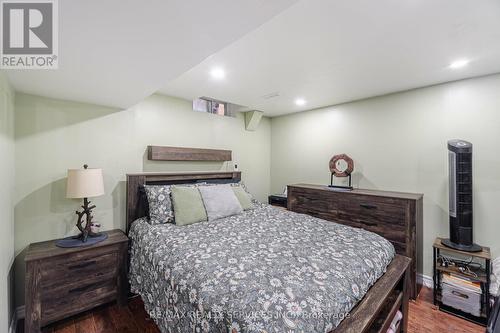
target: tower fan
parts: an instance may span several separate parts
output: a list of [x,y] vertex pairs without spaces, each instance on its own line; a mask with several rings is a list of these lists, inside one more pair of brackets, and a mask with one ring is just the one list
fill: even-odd
[[481,251],[482,248],[478,245],[473,243],[473,209],[472,186],[472,143],[462,140],[448,140],[449,160],[449,212],[450,238],[442,241],[445,246],[462,251],[473,252]]

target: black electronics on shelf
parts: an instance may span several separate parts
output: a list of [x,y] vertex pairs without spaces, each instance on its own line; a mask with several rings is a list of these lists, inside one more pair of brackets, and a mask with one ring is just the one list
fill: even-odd
[[481,247],[473,242],[473,219],[472,166],[472,143],[462,140],[448,140],[449,160],[449,220],[450,238],[443,240],[443,245],[457,250],[469,252],[476,252],[481,251]]

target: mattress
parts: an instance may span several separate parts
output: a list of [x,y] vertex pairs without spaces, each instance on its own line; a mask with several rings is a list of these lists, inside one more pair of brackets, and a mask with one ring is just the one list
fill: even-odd
[[150,225],[145,218],[134,221],[129,234],[131,241],[131,257],[129,277],[132,291],[142,297],[146,310],[155,321],[162,332],[329,332],[339,324],[385,271],[395,254],[393,246],[377,234],[258,203],[255,209],[227,218],[185,226],[177,226],[173,224]]

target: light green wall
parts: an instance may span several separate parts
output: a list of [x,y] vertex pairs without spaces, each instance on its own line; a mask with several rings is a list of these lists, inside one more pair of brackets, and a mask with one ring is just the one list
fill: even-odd
[[354,187],[424,193],[424,274],[431,276],[432,260],[432,243],[435,237],[448,235],[448,187],[447,140],[454,138],[466,139],[474,143],[474,209],[475,241],[491,247],[494,256],[500,255],[500,225],[499,220],[500,184],[500,75],[485,77],[425,88],[276,118],[272,118],[272,154],[271,167],[272,191],[278,192],[287,184],[302,182],[325,184],[329,182],[328,160],[335,154],[347,152],[355,161]]
[[16,299],[18,305],[24,304],[24,266],[23,261],[25,248],[29,243],[62,237],[76,232],[74,211],[79,207],[79,201],[65,199],[65,180],[67,169],[81,167],[85,162],[92,167],[103,167],[106,195],[95,199],[97,207],[95,211],[96,220],[101,222],[104,229],[125,228],[125,173],[155,171],[232,170],[232,165],[225,163],[202,163],[150,162],[145,157],[146,145],[163,145],[231,149],[242,173],[243,179],[248,185],[249,190],[260,200],[266,200],[270,185],[270,155],[271,127],[269,118],[263,119],[257,131],[253,132],[245,131],[243,115],[234,118],[194,112],[190,102],[160,95],[154,95],[128,110],[118,110],[92,105],[45,98],[17,93],[15,102],[16,112],[15,130],[16,142],[15,246],[16,252]]
[[11,269],[14,258],[14,222],[13,215],[14,166],[14,94],[4,73],[0,71],[0,290],[0,331],[4,332],[8,332],[8,328],[12,314],[13,307],[11,299],[12,289],[12,276]]
[[[216,163],[149,162],[145,157],[146,146],[150,144],[231,149],[251,192],[264,202],[269,192],[279,192],[287,184],[298,182],[327,183],[329,179],[328,162],[333,153],[347,153],[355,159],[354,185],[359,187],[424,193],[424,273],[430,276],[431,260],[431,243],[436,235],[447,235],[447,156],[446,141],[451,138],[467,139],[474,143],[475,230],[476,242],[491,246],[495,257],[500,251],[497,202],[500,198],[500,178],[496,174],[500,168],[500,157],[497,146],[500,141],[500,74],[420,89],[271,119],[264,118],[256,132],[245,131],[243,114],[234,119],[191,111],[191,103],[182,100],[155,94],[128,110],[118,110],[99,106],[52,99],[17,93],[15,99],[15,223],[16,297],[17,305],[24,304],[24,251],[28,243],[56,238],[75,233],[75,214],[80,202],[64,198],[66,170],[86,164],[104,169],[106,195],[96,199],[96,217],[106,229],[123,228],[125,219],[125,173],[146,171],[230,170],[232,165]],[[1,105],[8,105],[1,110],[0,165],[2,181],[13,186],[13,164],[7,159],[14,154],[12,139],[12,115],[11,94],[3,79],[0,97]],[[7,303],[7,282],[12,234],[9,230],[8,192],[4,186],[1,199],[2,228],[7,227],[7,232],[1,232],[3,284],[0,288],[1,302]],[[7,306],[1,303],[0,312]]]

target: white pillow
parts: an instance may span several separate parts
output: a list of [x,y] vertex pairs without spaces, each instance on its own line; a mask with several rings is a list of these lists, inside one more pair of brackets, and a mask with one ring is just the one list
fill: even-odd
[[230,185],[217,185],[215,186],[200,186],[199,188],[207,214],[209,222],[211,221],[225,217],[242,213],[243,210],[241,205]]

